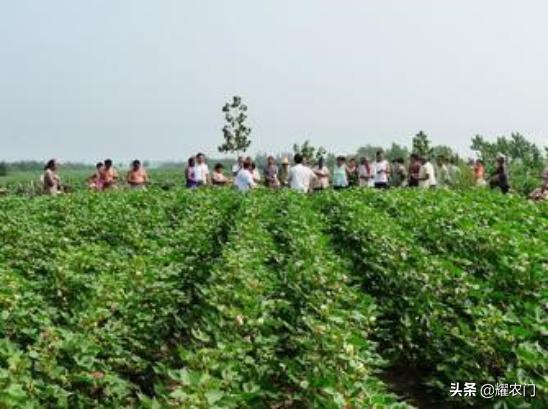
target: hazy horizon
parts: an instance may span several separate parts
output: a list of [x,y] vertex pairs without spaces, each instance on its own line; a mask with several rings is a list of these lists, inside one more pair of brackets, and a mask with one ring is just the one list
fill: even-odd
[[541,147],[548,144],[548,51],[546,47],[548,3],[538,0],[517,2],[493,0],[450,2],[427,0],[350,0],[339,2],[316,0],[261,2],[246,0],[219,3],[210,0],[192,1],[95,0],[90,2],[61,0],[41,1],[19,0],[0,4],[0,160],[42,160],[53,157],[65,162],[92,162],[110,156],[119,163],[136,157],[156,161],[181,161],[198,150],[220,158],[217,147],[222,141],[223,103],[240,94],[249,108],[249,125],[253,127],[251,153],[290,151],[293,143],[308,140],[335,153],[350,153],[367,144],[388,146],[392,141],[410,147],[412,135],[423,129],[435,144],[448,145],[467,156],[472,137],[478,133],[489,139],[518,131]]

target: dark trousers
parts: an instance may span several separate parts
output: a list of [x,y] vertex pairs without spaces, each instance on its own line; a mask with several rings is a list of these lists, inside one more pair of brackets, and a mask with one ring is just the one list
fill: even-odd
[[374,188],[381,189],[387,189],[389,187],[388,183],[384,182],[376,182],[374,186],[376,187]]

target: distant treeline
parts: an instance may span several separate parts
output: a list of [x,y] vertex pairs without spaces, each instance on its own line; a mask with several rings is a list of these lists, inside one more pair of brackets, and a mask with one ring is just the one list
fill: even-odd
[[[46,162],[34,161],[22,161],[8,162],[2,161],[0,164],[0,176],[4,176],[9,173],[22,172],[39,172],[43,171]],[[94,166],[88,164],[72,162],[63,163],[63,168],[73,170],[85,170],[90,169]]]

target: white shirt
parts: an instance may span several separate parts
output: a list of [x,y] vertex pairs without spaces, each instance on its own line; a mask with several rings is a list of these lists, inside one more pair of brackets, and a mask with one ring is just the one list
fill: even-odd
[[371,171],[371,165],[369,165],[369,171],[368,171],[366,166],[362,164],[361,163],[358,167],[359,185],[360,186],[368,186],[370,185]]
[[237,161],[232,167],[232,174],[236,176],[241,169],[242,169],[239,163]]
[[241,169],[238,173],[234,180],[234,184],[238,189],[239,191],[243,192],[248,191],[251,187],[255,186],[251,172],[245,169]]
[[298,164],[290,168],[288,178],[290,187],[295,190],[307,193],[310,189],[310,185],[315,178],[316,178],[314,172],[309,168],[301,164]]
[[[434,167],[431,162],[426,162],[425,164],[421,166],[419,173],[419,186],[424,188],[428,188],[432,186],[436,186],[436,180]],[[427,175],[428,173],[428,178],[424,180],[420,180],[423,178]]]
[[252,173],[253,180],[257,183],[259,183],[261,180],[261,178],[259,170],[257,168],[253,170]]
[[208,166],[205,162],[201,164],[196,164],[194,168],[195,180],[198,182],[207,183],[207,179],[209,175],[209,171]]
[[376,161],[373,166],[374,172],[374,182],[377,183],[388,183],[388,162],[387,160],[383,160],[379,162]]

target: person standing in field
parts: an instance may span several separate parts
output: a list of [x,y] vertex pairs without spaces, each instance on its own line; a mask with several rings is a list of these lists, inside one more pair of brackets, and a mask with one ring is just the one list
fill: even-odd
[[371,173],[371,167],[366,157],[363,157],[360,159],[360,163],[358,167],[358,179],[359,183],[358,183],[360,187],[366,187],[370,186],[370,181],[372,176]]
[[195,179],[198,187],[205,186],[209,184],[210,180],[209,168],[205,160],[205,155],[202,153],[198,153],[195,158],[195,167],[194,171],[195,175]]
[[243,166],[236,176],[234,180],[234,184],[238,191],[242,192],[246,192],[256,187],[251,171],[252,165],[251,161],[246,159],[243,163]]
[[460,168],[457,165],[457,160],[455,157],[451,157],[448,164],[447,165],[449,176],[453,185],[456,185],[459,181],[459,179],[461,172]]
[[313,190],[318,191],[326,189],[329,187],[329,169],[325,166],[323,157],[320,157],[317,164],[313,167],[313,171],[316,177],[313,183]]
[[478,186],[486,186],[485,175],[485,166],[482,160],[478,159],[477,159],[474,164],[473,168],[474,176],[474,183]]
[[255,184],[260,184],[261,180],[261,176],[259,171],[254,161],[251,161],[251,173]]
[[412,153],[410,157],[409,169],[408,176],[408,187],[419,187],[419,175],[422,164],[421,163],[421,159],[418,154]]
[[46,164],[44,168],[44,173],[42,178],[43,182],[44,193],[48,195],[54,196],[62,192],[60,176],[58,175],[59,166],[58,162],[54,159],[50,159]]
[[508,176],[505,163],[505,155],[499,154],[496,159],[496,167],[494,172],[490,178],[490,185],[491,189],[500,188],[504,194],[508,193],[510,187],[508,179]]
[[148,174],[146,170],[142,166],[140,160],[133,160],[131,168],[127,173],[126,180],[131,189],[144,189],[149,181]]
[[437,185],[440,187],[447,187],[452,185],[452,183],[446,163],[446,159],[442,156],[438,156],[436,159],[437,168],[435,169],[437,177]]
[[333,173],[333,186],[335,190],[340,190],[348,188],[348,176],[346,162],[346,158],[343,156],[338,156],[336,160],[336,164]]
[[229,180],[224,174],[224,168],[222,164],[221,163],[217,163],[214,168],[214,170],[211,177],[212,185],[215,186],[224,186],[228,185],[229,181]]
[[437,184],[434,166],[432,164],[429,158],[420,158],[422,163],[419,173],[419,187],[426,189],[431,188],[435,188]]
[[235,177],[236,177],[239,171],[243,168],[244,158],[243,156],[239,156],[236,163],[233,165],[231,170],[232,172],[232,176]]
[[349,187],[355,187],[359,185],[359,181],[358,168],[355,158],[351,158],[347,166],[347,171],[348,183]]
[[390,186],[388,185],[390,173],[390,167],[388,161],[384,157],[384,152],[380,150],[376,152],[376,160],[374,166],[374,176],[375,188],[380,189],[386,189]]
[[188,159],[188,163],[185,172],[186,187],[192,189],[197,188],[198,184],[195,173],[196,164],[196,160],[193,156]]
[[407,185],[407,171],[404,164],[404,160],[401,156],[393,161],[392,170],[392,177],[391,182],[392,186],[397,187],[403,187]]
[[278,178],[278,167],[273,156],[268,156],[267,161],[267,165],[265,171],[265,178],[266,186],[270,188],[274,188],[275,189],[280,187],[280,182]]
[[531,200],[540,201],[548,200],[548,167],[546,167],[543,172],[541,178],[542,176],[543,181],[542,185],[538,188],[532,191],[529,197]]
[[284,157],[283,159],[281,168],[278,175],[278,178],[282,187],[287,187],[288,185],[289,165],[289,161],[287,157]]
[[315,182],[316,177],[313,171],[308,167],[303,165],[304,158],[301,154],[297,153],[294,157],[295,164],[289,171],[288,178],[288,182],[291,189],[301,192],[306,193],[310,191],[310,186]]
[[116,186],[118,179],[118,171],[114,168],[112,159],[106,159],[103,166],[101,174],[101,182],[103,190],[107,190],[112,188],[116,188]]
[[103,162],[100,162],[96,164],[96,170],[88,179],[88,185],[89,189],[96,191],[101,191],[102,189],[101,173],[103,169],[104,166]]

